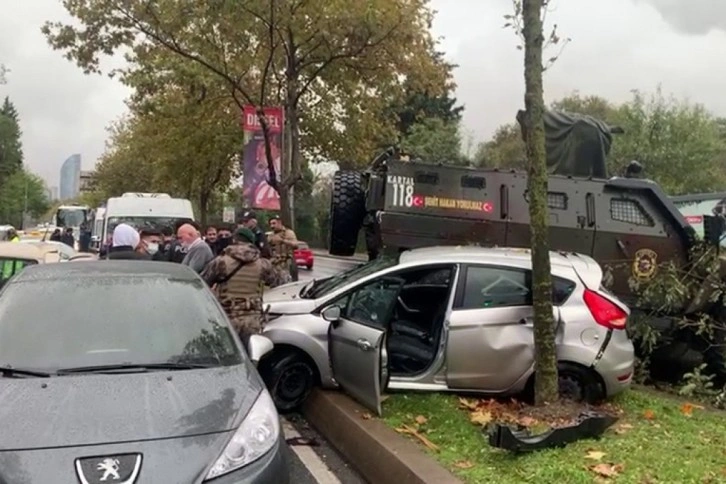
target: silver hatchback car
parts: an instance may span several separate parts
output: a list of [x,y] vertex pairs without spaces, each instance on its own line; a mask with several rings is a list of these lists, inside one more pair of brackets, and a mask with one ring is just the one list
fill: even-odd
[[[381,414],[381,394],[385,389],[431,391],[479,392],[491,395],[516,394],[532,390],[534,355],[531,282],[531,251],[524,249],[465,247],[426,247],[403,252],[397,257],[383,257],[328,278],[284,285],[265,293],[264,300],[269,309],[269,321],[263,333],[275,343],[275,349],[261,360],[259,369],[280,412],[291,411],[300,405],[315,385],[341,387],[368,408]],[[603,271],[595,260],[581,254],[551,252],[554,313],[561,392],[573,399],[597,401],[626,390],[632,382],[635,350],[625,328],[630,311],[621,301],[602,288]]]

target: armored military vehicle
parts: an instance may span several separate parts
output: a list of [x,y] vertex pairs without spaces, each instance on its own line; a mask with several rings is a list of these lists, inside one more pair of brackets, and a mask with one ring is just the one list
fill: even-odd
[[[364,171],[340,171],[335,174],[331,207],[330,254],[349,257],[355,250],[359,231],[367,215],[375,214],[380,250],[385,252],[432,245],[466,245],[530,247],[530,228],[526,173],[513,170],[490,170],[401,160],[393,148],[381,155]],[[652,276],[659,262],[668,261],[686,264],[695,233],[669,198],[655,182],[645,179],[607,176],[606,159],[615,130],[591,117],[549,111],[545,116],[546,126],[548,165],[550,169],[548,201],[550,217],[550,243],[553,250],[578,252],[589,255],[611,271],[611,291],[633,305],[634,299],[628,280],[632,277],[645,278]]]
[[[689,263],[690,251],[697,239],[696,232],[672,201],[655,182],[642,178],[643,168],[633,161],[624,176],[608,176],[606,161],[614,135],[623,132],[591,117],[558,112],[546,112],[545,117],[547,161],[550,172],[548,191],[550,246],[552,250],[577,252],[592,256],[605,270],[608,289],[636,309],[638,301],[630,283],[632,279],[648,279],[654,276],[660,263],[671,261],[681,268]],[[431,245],[465,245],[529,247],[530,239],[527,174],[513,170],[482,169],[406,160],[393,147],[377,157],[365,171],[338,171],[333,178],[329,253],[340,256],[354,255],[361,227],[365,225],[370,254],[390,252]],[[711,311],[715,303],[706,296],[682,310],[689,313]]]

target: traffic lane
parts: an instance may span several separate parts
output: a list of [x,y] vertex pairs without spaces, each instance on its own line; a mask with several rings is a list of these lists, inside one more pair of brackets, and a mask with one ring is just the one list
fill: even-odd
[[289,414],[281,418],[283,431],[290,451],[290,472],[291,482],[298,484],[365,484],[365,480],[354,470],[344,460],[321,435],[317,433],[300,414]]
[[332,276],[351,268],[361,263],[360,261],[338,259],[316,256],[312,270],[308,270],[304,268],[299,268],[299,280],[310,280],[314,278],[320,278]]

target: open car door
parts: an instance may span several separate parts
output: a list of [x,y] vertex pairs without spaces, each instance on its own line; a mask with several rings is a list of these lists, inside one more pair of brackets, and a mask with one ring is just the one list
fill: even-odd
[[338,384],[348,393],[367,408],[381,415],[381,394],[388,382],[388,361],[386,349],[386,334],[391,315],[404,281],[398,278],[384,277],[367,283],[353,290],[339,303],[323,310],[322,316],[331,323],[328,330],[329,353],[333,375]]

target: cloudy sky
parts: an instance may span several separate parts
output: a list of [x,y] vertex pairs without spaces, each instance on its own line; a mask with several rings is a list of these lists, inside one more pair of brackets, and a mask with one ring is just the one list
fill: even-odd
[[[716,114],[726,116],[726,98],[723,94],[723,80],[726,76],[726,1],[718,0],[555,0],[547,22],[558,24],[561,35],[572,38],[559,60],[545,75],[546,98],[552,101],[578,89],[582,94],[598,94],[614,101],[627,101],[633,88],[652,92],[660,82],[665,92],[704,104]],[[39,29],[45,20],[68,20],[59,0],[2,0],[3,11],[12,14],[0,16],[0,61],[9,67],[8,84],[0,87],[0,96],[9,96],[20,111],[26,164],[53,185],[58,185],[60,165],[72,153],[81,153],[84,169],[91,169],[102,152],[107,135],[105,127],[124,112],[128,90],[116,81],[102,76],[86,76],[60,53],[50,50]],[[459,65],[455,75],[458,86],[457,96],[465,106],[464,127],[475,141],[487,139],[500,124],[511,121],[523,102],[522,54],[516,48],[517,40],[511,31],[503,29],[503,15],[511,11],[511,0],[431,0],[438,13],[434,27],[450,60]]]

